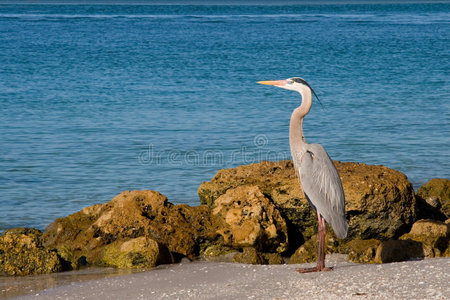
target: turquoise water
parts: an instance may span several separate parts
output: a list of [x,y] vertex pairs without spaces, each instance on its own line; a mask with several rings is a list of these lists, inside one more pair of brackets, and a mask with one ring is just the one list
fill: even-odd
[[276,160],[289,158],[288,125],[291,111],[300,104],[299,95],[289,91],[258,85],[256,81],[300,76],[306,79],[320,96],[324,109],[316,103],[305,121],[305,133],[308,141],[323,144],[333,159],[386,165],[404,172],[416,188],[433,177],[450,177],[450,4],[379,5],[226,6],[76,5],[0,5],[0,229],[21,226],[43,228],[57,217],[62,217],[93,204],[106,202],[123,190],[148,189],[158,190],[175,203],[198,204],[197,189],[201,182],[212,178],[218,169],[256,162],[263,159]]

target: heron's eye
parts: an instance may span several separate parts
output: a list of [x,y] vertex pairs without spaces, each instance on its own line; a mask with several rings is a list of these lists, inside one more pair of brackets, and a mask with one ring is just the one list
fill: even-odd
[[292,84],[294,83],[294,80],[288,80],[290,81],[287,83]]

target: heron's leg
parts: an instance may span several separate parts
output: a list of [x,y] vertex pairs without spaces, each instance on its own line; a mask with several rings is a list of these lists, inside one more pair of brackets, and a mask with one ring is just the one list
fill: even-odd
[[322,271],[323,270],[330,270],[330,268],[326,268],[325,265],[325,258],[326,254],[325,250],[326,242],[326,228],[325,224],[324,219],[320,214],[318,214],[319,230],[318,234],[319,244],[318,255],[317,268]]
[[317,265],[318,271],[328,271],[332,270],[332,267],[325,267],[326,246],[326,230],[325,221],[323,217],[319,214],[318,213],[319,223],[320,223],[318,236],[321,242],[319,242],[319,246],[320,250],[319,251],[320,255],[318,259]]
[[297,269],[297,272],[302,273],[314,272],[321,271],[329,271],[333,269],[331,268],[326,268],[325,265],[325,243],[326,229],[324,219],[317,211],[318,221],[318,252],[317,265],[316,267],[308,268],[301,268]]
[[318,251],[317,264],[317,268],[320,270],[325,267],[325,261],[324,263],[325,258],[324,247],[324,232],[323,219],[319,213],[317,211],[318,219]]

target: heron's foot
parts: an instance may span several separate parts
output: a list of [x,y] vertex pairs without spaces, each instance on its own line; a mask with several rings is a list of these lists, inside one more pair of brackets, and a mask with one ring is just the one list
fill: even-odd
[[317,267],[307,268],[300,268],[296,270],[297,272],[302,273],[319,272],[326,271],[330,271],[334,269],[331,267],[321,267],[315,266]]

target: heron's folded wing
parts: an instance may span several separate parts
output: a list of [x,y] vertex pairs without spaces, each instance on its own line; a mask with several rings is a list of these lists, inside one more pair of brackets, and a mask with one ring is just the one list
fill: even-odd
[[334,231],[339,238],[345,238],[347,234],[347,223],[345,217],[345,198],[343,188],[339,175],[332,161],[323,147],[318,144],[309,144],[308,149],[301,159],[299,174],[303,191],[317,210],[322,216],[332,227]]

